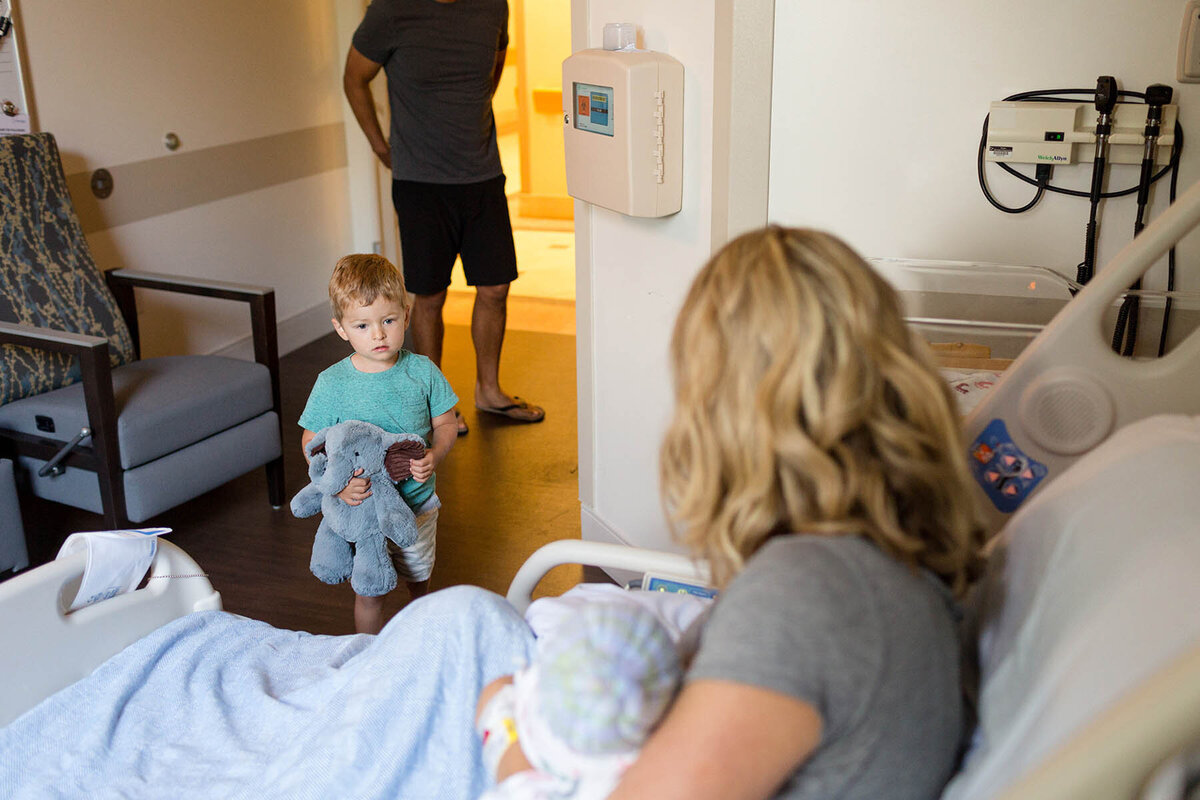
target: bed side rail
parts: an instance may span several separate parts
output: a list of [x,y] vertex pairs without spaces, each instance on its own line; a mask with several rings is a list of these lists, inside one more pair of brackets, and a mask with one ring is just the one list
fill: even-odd
[[513,578],[506,598],[519,612],[524,613],[532,601],[532,593],[542,578],[554,567],[565,564],[575,564],[636,572],[655,572],[704,583],[709,581],[708,569],[689,557],[681,554],[637,548],[620,544],[577,540],[557,540],[541,547],[528,558]]
[[87,557],[86,551],[34,568],[0,584],[0,689],[0,727],[7,724],[48,696],[82,678],[113,655],[164,624],[193,611],[221,609],[221,599],[195,561],[176,545],[161,539],[145,587],[71,612],[66,611],[80,584]]

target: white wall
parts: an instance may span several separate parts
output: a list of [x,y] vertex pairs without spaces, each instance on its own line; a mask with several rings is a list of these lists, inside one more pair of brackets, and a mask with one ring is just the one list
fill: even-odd
[[[342,55],[334,6],[329,0],[214,0],[208,2],[113,0],[100,6],[87,0],[58,0],[52,3],[27,1],[16,4],[28,69],[26,77],[38,129],[55,133],[68,175],[84,175],[101,166],[117,172],[131,165],[173,166],[170,159],[224,153],[220,148],[343,123],[340,78]],[[216,198],[88,233],[101,267],[119,266],[275,286],[278,317],[284,330],[310,308],[323,304],[329,269],[351,242],[344,154],[324,154],[329,161],[342,166],[281,183],[220,197],[221,173],[199,174],[195,182],[209,182]],[[148,355],[179,347],[188,352],[210,352],[234,344],[250,334],[246,309],[197,299],[167,300],[156,293],[141,295],[144,352]],[[112,201],[152,204],[158,199],[134,195],[145,187],[118,180]],[[169,131],[178,134],[183,146],[173,155],[161,141]],[[191,181],[177,189],[182,196],[197,189]],[[283,336],[281,348],[303,343]]]
[[[667,375],[666,336],[689,279],[709,255],[712,159],[711,149],[714,16],[713,0],[682,0],[647,3],[640,0],[575,0],[575,50],[599,46],[605,22],[634,22],[638,27],[641,47],[668,53],[683,63],[685,76],[683,205],[678,215],[659,219],[636,219],[581,203],[576,206],[577,254],[577,304],[580,329],[580,478],[584,538],[602,539],[614,536],[646,546],[664,546],[667,541],[658,499],[655,454],[669,407],[670,391]],[[587,40],[578,39],[581,28]]]
[[[734,25],[734,9],[740,6],[758,12],[772,4],[763,0],[573,0],[573,49],[599,46],[605,22],[633,22],[638,26],[640,47],[666,52],[682,62],[685,76],[682,210],[677,215],[658,219],[634,219],[576,201],[580,491],[584,539],[619,540],[648,547],[672,549],[658,498],[657,451],[672,403],[667,367],[667,345],[674,317],[693,276],[735,225],[758,224],[765,219],[766,146],[745,146],[745,133],[732,126],[713,123],[743,110],[730,86],[731,64],[755,60],[738,58],[744,48],[764,53],[763,41],[748,41]],[[766,119],[769,60],[746,105]],[[753,133],[758,145],[765,145],[767,132],[764,124]],[[770,14],[749,14],[750,18],[766,21],[768,54]]]
[[[1048,194],[1032,212],[1012,216],[993,209],[983,197],[976,180],[976,149],[989,103],[1022,90],[1095,87],[1097,75],[1115,75],[1122,88],[1140,91],[1153,82],[1174,85],[1182,123],[1192,143],[1200,140],[1200,85],[1176,85],[1174,62],[1185,0],[1060,0],[1054,3],[1019,0],[998,5],[977,0],[949,3],[938,0],[845,0],[839,3],[777,3],[769,216],[774,221],[834,230],[866,255],[967,260],[1047,266],[1073,278],[1081,260],[1089,205],[1085,199]],[[1098,269],[1131,238],[1135,205],[1132,196],[1103,203]],[[987,172],[993,192],[1009,205],[1024,205],[1034,190],[991,166]],[[1187,265],[1200,243],[1195,233],[1182,244],[1178,288],[1200,289],[1200,271]],[[1090,160],[1086,165],[1055,168],[1054,183],[1086,190],[1090,177]],[[1196,181],[1199,161],[1193,144],[1185,148],[1179,191]],[[1136,185],[1137,166],[1117,166],[1110,173],[1106,189]],[[1150,218],[1167,206],[1167,180],[1156,184]],[[1160,265],[1151,272],[1150,286],[1161,286],[1165,273]]]

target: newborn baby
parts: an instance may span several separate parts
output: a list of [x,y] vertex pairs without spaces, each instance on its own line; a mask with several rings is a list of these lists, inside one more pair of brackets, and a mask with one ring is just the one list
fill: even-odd
[[608,602],[585,606],[571,623],[559,625],[538,641],[533,662],[513,675],[490,683],[481,694],[476,727],[483,739],[484,761],[499,783],[483,796],[489,800],[508,798],[602,798],[610,794],[675,695],[682,675],[680,655],[667,629],[649,609],[633,601],[618,603]]

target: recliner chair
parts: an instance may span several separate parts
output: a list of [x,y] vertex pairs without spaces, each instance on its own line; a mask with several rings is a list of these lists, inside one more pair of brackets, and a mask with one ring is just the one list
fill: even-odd
[[[118,269],[103,274],[97,269],[69,196],[55,140],[49,133],[0,137],[0,454],[17,462],[20,483],[38,496],[105,515],[105,524],[115,527],[143,521],[265,464],[270,504],[281,507],[284,492],[278,359],[273,289]],[[250,306],[255,362],[217,356],[170,356],[140,360],[134,287],[173,291],[245,302]]]

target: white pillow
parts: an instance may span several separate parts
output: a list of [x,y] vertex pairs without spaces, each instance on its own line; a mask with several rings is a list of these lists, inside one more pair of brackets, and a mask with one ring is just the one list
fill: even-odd
[[1130,424],[1072,466],[1026,504],[1005,526],[976,599],[980,619],[979,660],[981,679],[978,726],[963,768],[943,793],[943,800],[975,800],[993,797],[1045,759],[1109,705],[1200,640],[1200,418],[1161,415]]

